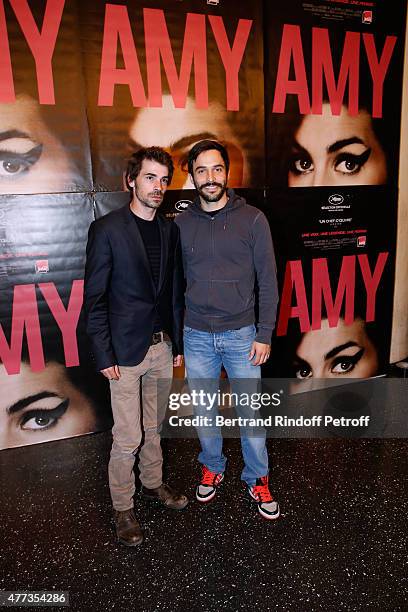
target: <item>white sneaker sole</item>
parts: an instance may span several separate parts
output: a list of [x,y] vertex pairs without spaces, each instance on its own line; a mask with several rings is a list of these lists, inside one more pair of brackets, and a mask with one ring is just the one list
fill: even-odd
[[264,519],[269,520],[274,520],[280,517],[280,510],[278,505],[278,510],[277,514],[271,515],[270,515],[266,513],[258,506],[258,511],[259,513]]
[[200,497],[197,491],[196,492],[196,499],[201,503],[207,503],[209,502],[215,497],[216,493],[216,489],[214,489],[214,491],[206,497],[204,498]]
[[[280,517],[280,512],[279,503],[278,505],[278,510],[277,514],[271,515],[262,510],[262,509],[258,504],[258,511],[261,516],[267,520],[274,520]],[[259,504],[258,500],[256,498],[251,491],[249,487],[247,490],[253,501]]]
[[221,479],[214,489],[212,493],[207,496],[208,497],[202,498],[198,493],[198,488],[197,486],[196,493],[196,499],[201,503],[207,503],[211,501],[215,496],[217,491],[217,488],[220,486],[224,479],[224,475],[223,474]]

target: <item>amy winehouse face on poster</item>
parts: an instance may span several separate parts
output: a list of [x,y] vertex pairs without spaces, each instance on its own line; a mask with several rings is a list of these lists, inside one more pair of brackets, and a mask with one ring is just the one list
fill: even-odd
[[378,374],[378,357],[376,348],[367,333],[366,324],[362,319],[357,319],[350,325],[346,325],[343,319],[340,319],[336,327],[329,327],[328,319],[323,319],[321,329],[308,332],[303,336],[297,348],[292,367],[293,374],[297,379],[304,380],[315,378],[367,378]]
[[17,96],[16,102],[0,104],[0,194],[49,193],[64,191],[67,183],[72,182],[73,169],[67,151],[60,141],[51,133],[42,116],[39,103],[28,95]]
[[212,139],[222,141],[227,146],[231,163],[229,178],[229,187],[242,187],[248,182],[248,163],[242,147],[234,136],[227,120],[227,113],[219,103],[211,103],[207,109],[197,109],[192,98],[188,96],[185,108],[175,108],[171,95],[164,95],[162,108],[142,108],[138,111],[129,131],[130,140],[129,145],[132,151],[141,147],[154,146],[160,146],[169,152],[172,156],[175,168],[174,174],[171,185],[171,189],[195,188],[189,177],[187,167],[187,161],[189,150],[199,141],[205,139]]
[[295,134],[291,152],[288,173],[288,187],[303,187],[340,185],[377,185],[384,184],[387,180],[387,168],[385,154],[374,132],[371,115],[364,110],[360,111],[358,115],[349,115],[347,109],[343,106],[339,115],[332,115],[330,106],[327,102],[323,107],[322,115],[306,115],[303,119]]
[[88,399],[68,378],[67,370],[62,364],[55,362],[49,362],[44,370],[37,372],[33,372],[28,364],[23,362],[19,374],[8,375],[3,364],[0,365],[0,383],[2,391],[0,401],[0,449],[31,444],[73,436],[90,432],[95,430],[96,420],[95,410]]

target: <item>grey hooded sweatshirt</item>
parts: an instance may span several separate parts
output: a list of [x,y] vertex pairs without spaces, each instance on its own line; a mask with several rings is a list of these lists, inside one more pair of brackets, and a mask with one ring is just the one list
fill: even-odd
[[[256,323],[257,327],[256,341],[270,344],[275,322],[278,296],[275,258],[269,224],[264,214],[256,208],[247,204],[245,200],[234,193],[233,189],[228,189],[228,200],[226,206],[213,217],[202,210],[199,198],[184,212],[175,219],[180,231],[185,280],[187,284],[185,325],[194,329],[209,332],[220,332],[239,328]],[[255,288],[256,284],[258,293],[259,317],[255,323]]]

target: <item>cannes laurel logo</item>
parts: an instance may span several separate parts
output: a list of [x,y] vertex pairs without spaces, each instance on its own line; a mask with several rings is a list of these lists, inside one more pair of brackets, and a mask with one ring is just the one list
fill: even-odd
[[328,199],[329,204],[335,205],[339,205],[343,203],[344,202],[344,198],[342,195],[338,194],[332,194]]
[[180,200],[175,204],[175,208],[178,212],[182,212],[187,209],[192,202],[189,200]]

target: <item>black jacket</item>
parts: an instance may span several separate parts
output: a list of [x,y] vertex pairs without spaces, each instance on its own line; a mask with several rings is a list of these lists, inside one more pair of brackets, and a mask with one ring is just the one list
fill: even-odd
[[[270,229],[265,215],[258,209],[247,204],[245,199],[235,194],[232,189],[228,189],[228,200],[226,206],[213,217],[203,212],[198,197],[188,209],[177,217],[176,222],[180,229],[185,278],[187,282],[185,324],[195,329],[211,332],[216,332],[236,329],[256,322],[257,328],[256,341],[270,344],[276,317],[278,294],[275,259]],[[259,316],[255,322],[255,293],[257,289]]]
[[183,294],[184,285],[178,227],[174,223],[158,216],[161,244],[161,259],[159,285],[156,289],[143,241],[129,205],[112,212],[91,224],[88,236],[84,294],[84,301],[87,333],[90,337],[97,369],[102,370],[115,364],[127,366],[138,365],[144,358],[150,345],[153,331],[156,304],[165,330],[173,340],[173,354],[182,354],[182,322],[184,305]]

